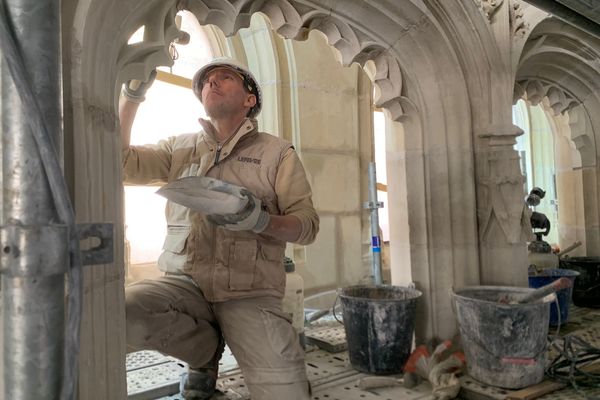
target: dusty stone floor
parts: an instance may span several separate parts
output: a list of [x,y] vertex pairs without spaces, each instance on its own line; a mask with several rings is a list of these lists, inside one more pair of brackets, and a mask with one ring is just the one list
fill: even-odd
[[[381,400],[404,399],[413,400],[430,398],[431,388],[427,381],[410,390],[405,388],[401,384],[367,391],[358,388],[358,383],[361,378],[368,376],[353,369],[348,360],[347,351],[332,352],[321,349],[315,346],[308,346],[306,360],[308,373],[313,389],[313,400],[363,400],[374,399]],[[182,362],[155,352],[139,352],[128,355],[128,400],[151,399],[174,400],[183,399],[178,395],[179,377],[186,367]],[[574,334],[583,339],[595,347],[600,348],[600,309],[578,308],[571,305],[569,322],[560,328],[559,335]],[[214,400],[249,399],[249,394],[244,384],[243,377],[231,353],[226,352],[221,362],[220,378],[218,382],[219,393]],[[462,387],[460,398],[471,400],[504,400],[513,392],[481,384],[466,375],[461,378]],[[343,328],[339,325],[325,323],[313,328],[313,336],[321,338],[330,344],[329,350],[338,350],[343,347],[344,337]],[[540,400],[589,400],[600,395],[600,388],[578,392],[570,387],[539,397]],[[556,328],[550,327],[550,334],[556,334]],[[556,355],[550,349],[548,359]],[[311,330],[307,330],[307,335],[311,335]]]

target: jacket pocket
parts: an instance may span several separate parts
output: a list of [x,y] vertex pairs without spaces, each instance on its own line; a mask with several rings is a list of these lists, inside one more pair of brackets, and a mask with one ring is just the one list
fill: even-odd
[[263,242],[260,246],[260,254],[258,255],[257,266],[257,272],[255,280],[255,285],[260,285],[259,288],[274,288],[283,291],[285,284],[285,272],[283,264],[285,249],[282,245],[268,244]]
[[158,260],[158,264],[160,269],[165,272],[183,272],[183,268],[187,261],[187,252],[186,250],[188,238],[191,230],[189,226],[169,226],[168,229],[163,246],[163,251]]
[[256,267],[257,255],[257,241],[252,239],[238,239],[230,246],[229,263],[229,288],[232,290],[249,290],[253,288]]

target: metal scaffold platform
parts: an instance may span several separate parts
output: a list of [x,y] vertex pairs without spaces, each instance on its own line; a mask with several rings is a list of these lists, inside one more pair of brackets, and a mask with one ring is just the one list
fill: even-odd
[[[307,370],[313,391],[313,400],[366,400],[370,399],[389,400],[400,398],[407,399],[423,399],[432,393],[429,385],[424,383],[411,390],[406,389],[401,386],[382,388],[370,391],[358,389],[358,382],[360,378],[368,376],[355,370],[349,365],[347,353],[332,353],[319,349],[313,349],[306,353]],[[144,351],[132,354],[132,362],[138,363],[138,368],[128,373],[129,400],[156,399],[167,400],[183,399],[178,395],[180,374],[185,371],[185,365],[174,359],[162,356],[155,352]],[[250,399],[241,371],[237,367],[225,372],[221,372],[217,386],[221,393],[214,396],[214,400]],[[149,363],[147,367],[140,367],[144,361]],[[130,367],[128,362],[128,371]]]
[[[426,399],[431,393],[431,388],[427,381],[412,389],[406,389],[400,384],[396,386],[380,388],[368,391],[359,389],[358,382],[361,378],[368,376],[353,369],[348,360],[342,326],[321,326],[306,332],[308,343],[316,343],[320,346],[338,352],[331,352],[311,344],[307,345],[306,362],[307,372],[313,392],[312,400],[362,400],[375,399],[379,400],[406,399]],[[148,400],[153,399],[168,400],[178,400],[183,398],[179,395],[179,383],[181,374],[187,369],[185,363],[153,351],[143,351],[129,354],[127,360],[128,400]],[[248,390],[244,383],[243,376],[228,348],[227,347],[220,364],[220,372],[217,387],[220,392],[214,396],[213,400],[243,400],[250,399]]]
[[[411,389],[405,388],[399,380],[397,385],[368,390],[361,390],[358,385],[360,379],[369,376],[354,369],[349,362],[343,327],[338,324],[317,326],[306,331],[307,342],[306,363],[307,372],[313,391],[312,400],[413,400],[431,398],[431,385],[425,381]],[[128,400],[183,400],[179,393],[179,381],[187,366],[179,360],[150,350],[128,354],[127,361]],[[230,351],[227,347],[220,363],[220,372],[217,387],[219,391],[212,400],[246,400],[250,399],[248,390],[245,385],[243,375]],[[569,323],[561,328],[561,335],[575,334],[593,346],[600,348],[600,310],[574,308]],[[460,378],[461,384],[461,391],[458,398],[470,400],[504,400],[518,392],[481,384],[466,374]],[[581,400],[583,395],[569,386],[535,398],[542,400]],[[585,396],[600,396],[600,388],[585,390]],[[557,355],[549,348],[547,358],[551,359]]]

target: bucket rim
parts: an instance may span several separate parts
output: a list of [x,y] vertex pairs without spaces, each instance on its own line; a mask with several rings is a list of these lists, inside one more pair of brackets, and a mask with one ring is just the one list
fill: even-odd
[[[356,299],[364,301],[391,302],[415,300],[421,297],[423,293],[417,289],[404,286],[388,285],[358,284],[360,285],[352,285],[338,288],[337,293],[340,298],[349,299]],[[412,294],[410,298],[404,299],[390,299],[382,298],[384,299],[361,297],[348,295],[343,293],[343,289],[358,289],[356,290],[365,289],[400,289],[403,291],[409,292]]]
[[561,257],[560,260],[561,261],[565,263],[574,262],[579,263],[600,264],[600,256],[576,256],[572,257],[566,256],[565,257]]
[[[581,275],[581,273],[575,270],[568,268],[548,268],[550,269],[545,269],[541,271],[543,272],[533,274],[529,273],[527,278],[544,277],[577,277]],[[567,272],[568,270],[569,274],[565,275],[557,274],[556,275],[550,274],[546,274],[546,272]]]
[[467,290],[482,290],[484,291],[489,290],[500,291],[504,290],[510,293],[526,293],[535,290],[534,288],[522,287],[498,286],[487,285],[483,286],[468,286],[457,288],[451,288],[450,293],[453,298],[458,298],[466,300],[482,302],[496,305],[499,307],[513,308],[532,307],[538,307],[555,301],[556,297],[555,293],[552,293],[533,303],[516,303],[518,304],[503,303],[486,299],[481,299],[462,295],[456,292],[458,291]]

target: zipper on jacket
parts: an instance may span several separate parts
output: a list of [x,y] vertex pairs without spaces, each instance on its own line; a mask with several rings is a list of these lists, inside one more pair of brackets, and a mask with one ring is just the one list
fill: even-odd
[[[216,245],[217,227],[215,224],[211,224],[212,226],[211,245],[212,259],[213,257],[212,264],[210,282],[209,288],[210,292],[210,298],[214,299],[215,294],[215,290],[216,281],[215,277],[216,263]],[[216,157],[215,161],[215,165],[217,164],[222,145],[220,144],[217,149]],[[223,168],[218,167],[217,179],[222,180]]]
[[219,161],[221,151],[223,146],[220,144],[218,144],[217,147],[215,157],[214,165],[217,165]]

